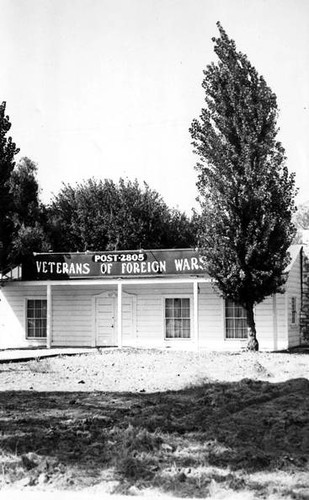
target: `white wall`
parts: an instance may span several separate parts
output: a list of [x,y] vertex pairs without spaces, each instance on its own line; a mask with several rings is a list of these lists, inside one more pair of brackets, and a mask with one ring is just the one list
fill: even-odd
[[27,340],[25,335],[26,325],[26,303],[25,298],[46,298],[46,287],[30,286],[25,286],[18,283],[9,283],[0,289],[0,348],[10,348],[36,346],[46,345],[46,339],[31,340]]
[[[102,280],[102,285],[92,285],[90,281],[85,285],[52,285],[52,346],[88,347],[95,345],[95,305],[94,297],[107,291],[114,291],[117,295],[117,285],[106,285]],[[124,327],[123,345],[158,347],[170,346],[190,349],[196,347],[196,339],[186,339],[164,340],[164,296],[188,296],[191,300],[191,329],[193,335],[193,283],[166,284],[163,279],[156,284],[123,285],[123,292],[134,296],[135,319],[131,335]],[[270,297],[256,307],[256,322],[258,338],[261,350],[283,349],[288,347],[287,325],[289,321],[289,345],[296,345],[299,341],[299,325],[290,325],[291,297],[297,294],[297,306],[300,307],[300,295],[299,260],[296,259],[287,284],[288,295],[276,295],[275,301],[277,314],[274,318],[274,298]],[[41,286],[15,282],[6,285],[0,292],[0,348],[9,347],[22,347],[45,344],[46,340],[30,341],[25,339],[25,298],[46,297],[46,285]],[[225,340],[225,311],[223,299],[215,292],[212,283],[199,283],[198,303],[199,321],[198,327],[199,333],[198,346],[210,350],[238,350],[246,347],[247,340]],[[288,315],[286,311],[286,302],[289,306]]]
[[88,347],[92,345],[93,337],[93,321],[92,298],[93,295],[100,293],[99,287],[86,286],[62,286],[52,285],[52,346]]
[[[287,314],[288,336],[288,347],[298,346],[301,342],[300,321],[301,295],[301,254],[298,254],[290,270],[289,275],[286,286],[287,294],[287,299],[286,304]],[[296,297],[296,309],[297,311],[295,324],[292,324],[292,297]]]
[[164,302],[163,300],[165,296],[172,296],[176,297],[183,296],[188,296],[191,300],[191,322],[193,327],[193,311],[192,307],[193,297],[193,284],[177,284],[175,285],[165,284],[163,280],[159,285],[149,285],[142,284],[138,286],[132,286],[128,285],[124,286],[124,290],[129,293],[135,294],[136,298],[136,338],[131,340],[133,345],[145,346],[153,347],[176,346],[184,348],[192,348],[192,340],[185,339],[164,341]]

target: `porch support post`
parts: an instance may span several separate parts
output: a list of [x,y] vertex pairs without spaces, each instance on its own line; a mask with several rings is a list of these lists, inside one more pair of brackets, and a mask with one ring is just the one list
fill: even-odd
[[48,283],[47,286],[47,319],[46,332],[46,336],[47,348],[51,348],[52,338],[52,287],[50,283]]
[[199,290],[198,286],[199,286],[197,281],[194,281],[193,284],[193,329],[194,341],[198,350],[199,346],[199,336],[198,317],[198,296]]
[[117,331],[118,338],[118,347],[121,348],[122,346],[122,283],[120,280],[117,285],[118,292],[117,297],[117,314],[118,332]]

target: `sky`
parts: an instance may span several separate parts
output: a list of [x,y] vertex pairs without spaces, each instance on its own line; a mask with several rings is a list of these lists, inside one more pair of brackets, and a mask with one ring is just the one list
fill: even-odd
[[192,207],[197,207],[197,173],[194,168],[198,157],[193,152],[189,128],[193,119],[198,117],[204,104],[203,71],[210,62],[216,61],[211,38],[219,34],[215,22],[220,21],[230,38],[234,39],[238,50],[243,51],[277,96],[279,111],[279,137],[286,151],[288,169],[296,174],[296,183],[299,188],[297,204],[309,200],[309,0],[0,0],[0,101],[7,101],[6,110],[12,124],[10,134],[20,150],[19,158],[26,156],[37,163],[42,200],[46,203],[62,188],[63,183],[72,185],[92,177],[117,181],[121,177],[148,183],[151,188],[159,192],[168,205],[190,213]]

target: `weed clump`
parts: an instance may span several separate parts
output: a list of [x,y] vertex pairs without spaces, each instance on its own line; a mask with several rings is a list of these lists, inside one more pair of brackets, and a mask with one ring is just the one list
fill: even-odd
[[30,372],[37,373],[50,373],[52,372],[52,368],[50,360],[45,358],[42,359],[39,357],[29,362],[28,365]]
[[158,464],[158,457],[157,453],[163,443],[163,439],[156,432],[152,433],[143,428],[130,425],[124,430],[117,427],[112,430],[110,435],[117,443],[114,448],[116,453],[114,458],[117,474],[127,481],[132,482],[147,480],[151,480],[154,476],[159,467]]

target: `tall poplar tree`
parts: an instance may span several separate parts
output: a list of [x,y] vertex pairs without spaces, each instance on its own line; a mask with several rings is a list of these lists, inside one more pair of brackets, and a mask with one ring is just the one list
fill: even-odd
[[285,280],[283,272],[288,262],[287,251],[295,232],[292,217],[294,210],[295,185],[294,174],[288,173],[284,149],[277,139],[277,124],[278,110],[276,96],[243,53],[237,51],[235,42],[229,38],[221,25],[217,23],[220,34],[219,38],[212,38],[218,61],[207,66],[202,85],[205,91],[205,105],[199,118],[193,120],[190,130],[195,153],[200,157],[197,165],[199,198],[202,209],[200,240],[201,249],[209,274],[216,280],[217,286],[223,297],[243,306],[246,311],[248,328],[248,350],[258,350],[254,311],[254,306],[273,294],[281,291]]
[[2,102],[0,106],[0,272],[5,270],[6,267],[9,263],[9,256],[11,248],[14,225],[12,218],[12,213],[14,209],[14,205],[13,194],[10,189],[10,178],[15,166],[14,157],[19,151],[16,146],[11,137],[6,137],[11,127],[11,124],[9,118],[6,114],[6,102]]

